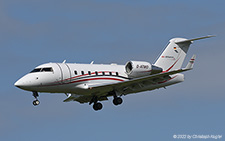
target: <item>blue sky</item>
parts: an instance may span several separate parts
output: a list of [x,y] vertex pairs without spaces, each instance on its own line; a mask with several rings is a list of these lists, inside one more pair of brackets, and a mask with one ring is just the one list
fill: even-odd
[[[208,0],[190,1],[173,0],[168,2],[162,1],[122,1],[116,0],[102,1],[82,0],[78,1],[68,0],[61,1],[57,0],[41,0],[37,1],[31,0],[0,0],[0,63],[1,67],[0,112],[0,140],[60,140],[133,140],[173,140],[173,134],[184,134],[225,135],[225,111],[224,78],[225,42],[225,13],[223,0],[212,1]],[[194,70],[185,73],[185,82],[167,88],[130,95],[123,97],[124,102],[121,106],[115,107],[110,100],[103,102],[104,106],[102,111],[96,112],[87,104],[80,104],[76,102],[66,103],[61,102],[67,97],[62,94],[48,94],[44,93],[40,95],[41,104],[37,107],[32,106],[33,97],[30,92],[24,91],[13,86],[14,82],[38,65],[47,62],[62,62],[65,58],[68,62],[89,63],[93,60],[97,63],[113,63],[124,64],[130,60],[144,60],[152,63],[171,38],[178,37],[193,38],[210,34],[217,35],[217,37],[196,42],[190,47],[184,66],[192,55],[196,54],[197,58]]]

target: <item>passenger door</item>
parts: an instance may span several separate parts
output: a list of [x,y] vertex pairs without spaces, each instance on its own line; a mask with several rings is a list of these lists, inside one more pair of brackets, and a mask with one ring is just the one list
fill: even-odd
[[71,71],[69,67],[66,63],[58,63],[59,69],[60,67],[61,75],[61,83],[66,83],[71,82],[71,78],[70,80],[71,76]]

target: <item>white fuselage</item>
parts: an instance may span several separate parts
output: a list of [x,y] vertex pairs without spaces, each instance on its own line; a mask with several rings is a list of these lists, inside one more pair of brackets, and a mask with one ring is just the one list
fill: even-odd
[[[53,93],[70,93],[82,95],[86,95],[90,94],[89,89],[90,85],[111,84],[129,80],[130,79],[125,71],[125,65],[118,65],[114,64],[110,65],[94,64],[85,64],[63,63],[49,63],[38,66],[34,70],[23,77],[14,84],[18,86],[22,89],[30,91],[46,92]],[[150,83],[143,85],[134,86],[129,90],[120,93],[125,94],[134,93],[158,88],[163,87],[180,82],[184,80],[184,74],[177,74],[170,77],[172,78],[166,81],[162,81],[158,80],[158,82]]]

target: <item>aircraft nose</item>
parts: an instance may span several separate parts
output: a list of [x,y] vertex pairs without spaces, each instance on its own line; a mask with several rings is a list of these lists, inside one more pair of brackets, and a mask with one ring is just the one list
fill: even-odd
[[21,78],[17,81],[14,83],[14,87],[15,86],[19,88],[24,89],[29,87],[32,86],[31,80],[30,80],[29,76],[25,75],[25,76]]
[[19,88],[24,87],[22,86],[26,86],[26,85],[21,79],[19,80],[14,83],[14,87],[15,86]]

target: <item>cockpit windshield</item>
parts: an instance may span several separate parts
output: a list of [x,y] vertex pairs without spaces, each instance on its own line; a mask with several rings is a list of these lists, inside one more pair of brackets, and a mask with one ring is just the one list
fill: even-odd
[[40,72],[53,72],[53,69],[51,67],[48,67],[44,68],[36,68],[29,73]]

